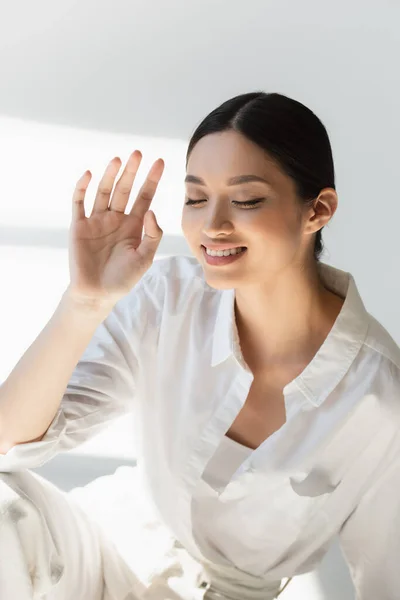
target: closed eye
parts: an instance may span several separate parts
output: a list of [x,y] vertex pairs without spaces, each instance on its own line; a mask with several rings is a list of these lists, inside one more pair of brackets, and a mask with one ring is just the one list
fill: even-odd
[[[260,203],[264,201],[264,198],[257,198],[259,199],[254,199],[246,201],[241,202],[239,201],[232,201],[232,204],[242,206],[249,207],[253,207]],[[188,198],[186,202],[184,203],[187,205],[197,205],[201,203],[206,201],[206,199],[202,199],[196,200]]]

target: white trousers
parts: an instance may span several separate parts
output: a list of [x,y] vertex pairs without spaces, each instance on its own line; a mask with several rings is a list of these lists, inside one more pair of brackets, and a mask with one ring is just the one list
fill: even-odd
[[141,584],[94,521],[90,520],[85,512],[63,492],[40,476],[29,471],[0,474],[0,600],[138,600],[142,590]]
[[[191,558],[156,517],[143,494],[138,470],[131,467],[120,467],[114,475],[99,478],[83,488],[77,488],[67,494],[31,470],[0,474],[0,600],[236,600],[238,587],[247,591],[245,595],[241,591],[239,600],[273,600],[279,596],[280,581],[259,587],[227,568],[213,566],[207,578],[207,569]],[[211,588],[206,582],[212,580]]]

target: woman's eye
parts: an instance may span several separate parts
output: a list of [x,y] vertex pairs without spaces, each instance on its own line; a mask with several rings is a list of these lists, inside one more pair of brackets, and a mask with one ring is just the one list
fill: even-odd
[[205,199],[195,200],[188,198],[185,204],[188,205],[194,205],[205,201]]
[[[254,206],[260,203],[265,199],[263,198],[258,198],[260,199],[255,199],[241,202],[239,201],[232,201],[233,204],[239,206],[243,206],[247,207]],[[185,204],[188,205],[196,205],[198,204],[206,201],[206,199],[202,199],[196,200],[188,198]]]
[[254,206],[260,203],[265,199],[263,198],[258,198],[260,199],[255,199],[242,202],[234,201],[233,200],[233,204],[242,206],[246,206],[251,207],[249,206]]

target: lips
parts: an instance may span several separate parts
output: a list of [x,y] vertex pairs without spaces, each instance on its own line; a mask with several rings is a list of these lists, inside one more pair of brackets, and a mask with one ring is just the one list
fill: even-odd
[[211,255],[206,252],[206,247],[202,245],[202,251],[205,261],[210,265],[219,266],[228,265],[233,262],[235,262],[239,260],[246,254],[247,248],[245,248],[241,251],[232,253],[225,255],[220,256],[216,254],[217,255]]

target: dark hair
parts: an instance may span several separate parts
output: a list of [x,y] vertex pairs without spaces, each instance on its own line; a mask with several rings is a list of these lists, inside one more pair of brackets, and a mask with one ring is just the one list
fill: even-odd
[[[227,130],[236,130],[255,143],[273,157],[285,174],[293,179],[299,200],[306,204],[312,203],[325,186],[335,189],[335,173],[331,146],[325,126],[313,112],[300,102],[278,93],[253,92],[236,96],[226,101],[206,116],[193,133],[189,143],[186,158],[186,165],[191,152],[198,141],[206,135]],[[322,228],[315,234],[314,257],[318,262],[324,249],[322,238]]]

